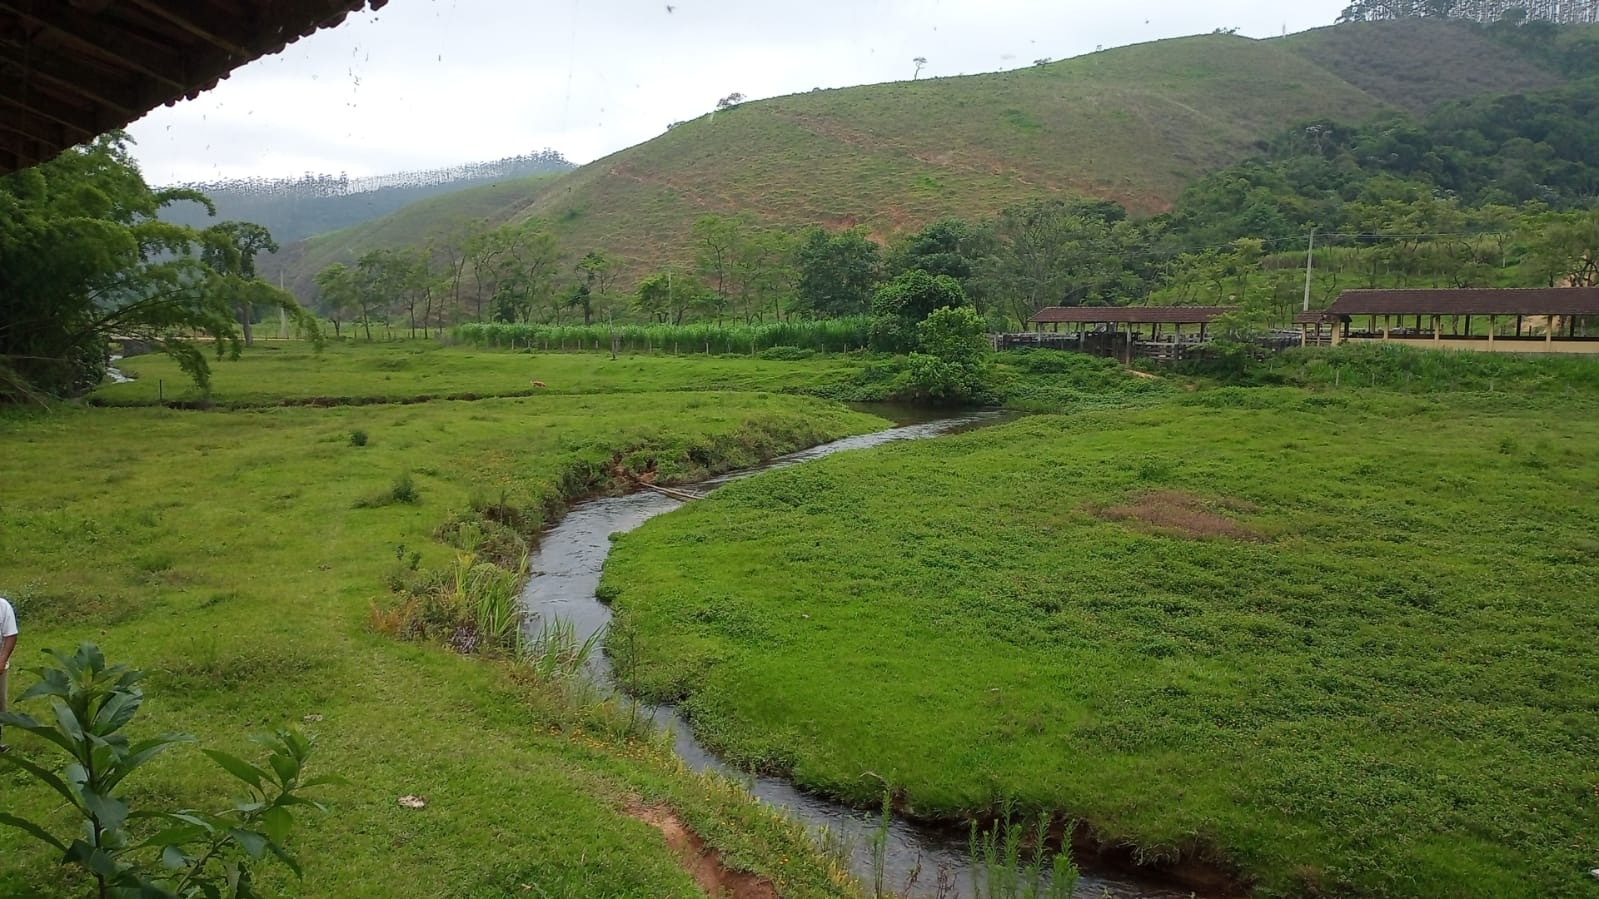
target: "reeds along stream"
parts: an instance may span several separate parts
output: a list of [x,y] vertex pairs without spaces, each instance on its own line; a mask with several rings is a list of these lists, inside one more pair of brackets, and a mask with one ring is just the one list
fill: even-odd
[[[803,793],[783,779],[747,775],[724,764],[696,741],[688,725],[670,706],[643,708],[658,726],[673,731],[676,751],[693,770],[717,772],[746,784],[755,796],[824,833],[827,845],[850,856],[853,870],[868,890],[881,895],[964,897],[1038,897],[1070,895],[1075,871],[1068,858],[1030,860],[1021,848],[1034,842],[1021,826],[999,834],[922,826],[896,818],[890,812],[863,812]],[[609,608],[594,595],[613,534],[630,531],[653,517],[679,507],[682,501],[656,492],[644,491],[621,496],[596,499],[575,505],[559,524],[544,534],[529,567],[532,573],[521,595],[528,644],[545,650],[534,655],[556,665],[555,656],[568,654],[586,664],[594,680],[605,686],[613,681],[609,661],[596,648],[611,617]],[[998,413],[977,413],[913,424],[846,439],[786,456],[760,467],[722,476],[695,487],[701,494],[733,480],[850,450],[865,449],[900,440],[925,439],[996,423],[1006,417]],[[1185,897],[1190,893],[1154,887],[1102,872],[1089,871],[1075,879],[1076,896],[1157,899]]]

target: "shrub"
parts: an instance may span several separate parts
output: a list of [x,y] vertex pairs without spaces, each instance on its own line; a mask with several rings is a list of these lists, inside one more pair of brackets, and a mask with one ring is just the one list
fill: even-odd
[[814,349],[791,346],[777,346],[758,352],[758,357],[764,360],[783,361],[800,361],[810,359],[817,355]]
[[388,490],[379,492],[357,501],[353,508],[376,508],[397,504],[414,505],[420,503],[420,494],[410,473],[402,473],[394,482]]
[[360,447],[366,446],[368,442],[368,436],[364,430],[354,430],[349,436],[349,442],[351,446]]

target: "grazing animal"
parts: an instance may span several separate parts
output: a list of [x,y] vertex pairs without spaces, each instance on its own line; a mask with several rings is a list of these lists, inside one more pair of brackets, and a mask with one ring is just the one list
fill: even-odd
[[543,389],[548,387],[544,382],[538,380],[534,380],[530,382],[532,387]]

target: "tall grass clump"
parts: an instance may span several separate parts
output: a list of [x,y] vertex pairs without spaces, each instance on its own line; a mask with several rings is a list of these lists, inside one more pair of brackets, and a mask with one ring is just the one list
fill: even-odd
[[455,340],[480,347],[558,351],[609,351],[614,344],[618,352],[684,355],[693,354],[757,354],[782,347],[818,353],[842,353],[868,348],[870,340],[869,318],[861,317],[780,322],[745,325],[694,324],[558,325],[511,323],[468,323],[457,326],[452,332]]
[[578,639],[575,625],[569,620],[553,617],[541,622],[540,629],[523,644],[519,652],[521,659],[540,683],[570,680],[580,676],[603,639],[604,627],[583,640]]
[[[1006,815],[991,828],[983,829],[974,821],[971,826],[968,847],[971,893],[974,899],[1070,899],[1074,894],[1080,874],[1066,842],[1070,838],[1071,826],[1067,826],[1060,851],[1050,854],[1047,850],[1051,820],[1048,816],[1039,816],[1030,833],[1025,823],[1013,819],[1007,810]],[[1024,842],[1030,843],[1030,849],[1024,853]]]
[[473,553],[460,553],[450,568],[398,579],[393,585],[401,598],[396,606],[388,609],[372,606],[372,625],[377,631],[409,639],[442,641],[460,654],[513,654],[518,648],[523,618],[519,603],[519,587],[528,567],[525,557],[514,569],[479,560]]

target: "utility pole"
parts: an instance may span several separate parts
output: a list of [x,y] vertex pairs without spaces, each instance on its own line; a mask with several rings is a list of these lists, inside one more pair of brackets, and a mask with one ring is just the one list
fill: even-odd
[[1309,313],[1312,288],[1313,258],[1316,229],[1313,225],[1310,233],[1309,246],[1307,253],[1307,259],[1303,310]]

